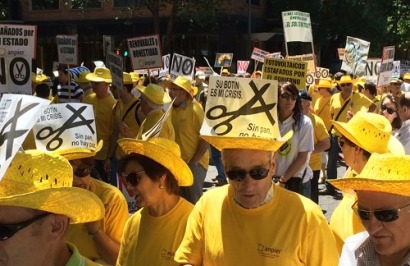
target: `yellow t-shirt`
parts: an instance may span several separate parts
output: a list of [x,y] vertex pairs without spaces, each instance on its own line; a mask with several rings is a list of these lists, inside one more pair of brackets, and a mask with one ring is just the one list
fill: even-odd
[[331,126],[331,121],[332,119],[330,111],[330,104],[331,96],[327,97],[320,97],[316,102],[314,106],[314,108],[315,114],[321,118],[325,124],[325,125],[328,131],[329,130]]
[[312,100],[311,103],[312,101],[312,106],[314,106],[316,102],[321,96],[319,92],[318,88],[315,88],[315,84],[314,83],[310,85],[308,91],[310,96],[311,96]]
[[[172,123],[175,131],[175,142],[180,145],[181,153],[181,157],[187,164],[192,159],[196,152],[199,145],[201,139],[199,136],[200,129],[204,118],[204,112],[200,103],[196,101],[188,101],[181,106],[172,109],[171,114]],[[210,152],[206,151],[198,163],[207,170],[209,163],[209,153]]]
[[[319,117],[309,112],[308,117],[311,119],[313,127],[313,131],[314,145],[315,145],[319,142],[325,139],[329,139],[329,135],[327,131],[326,127],[322,119]],[[313,153],[312,151],[309,163],[309,165],[313,171],[322,169],[321,168],[322,160],[322,153]]]
[[[348,237],[358,233],[366,230],[358,216],[354,212],[351,207],[355,203],[357,199],[356,195],[345,193],[344,194],[343,198],[332,214],[329,225],[335,237],[338,250],[339,254],[341,254],[344,242]],[[350,178],[354,176],[354,173],[350,167],[345,174],[345,178]]]
[[[120,190],[113,186],[102,181],[94,179],[91,179],[91,192],[95,193],[105,206],[105,216],[100,222],[100,227],[106,235],[107,235],[113,240],[120,243],[125,224],[129,216],[127,202]],[[101,255],[98,253],[93,239],[89,236],[84,224],[71,224],[66,234],[66,240],[74,244],[78,249],[82,255],[92,260],[100,259]],[[78,210],[80,212],[87,210]]]
[[113,107],[116,102],[112,95],[102,99],[96,97],[96,93],[92,93],[84,98],[83,103],[89,104],[93,105],[97,135],[97,141],[103,140],[103,145],[102,149],[98,152],[94,158],[97,160],[106,160],[110,142],[110,137],[112,133],[113,125],[114,118],[112,110]]
[[[141,126],[137,135],[137,139],[141,139],[143,133],[147,132],[150,129],[157,123],[164,113],[164,111],[160,109],[156,110],[154,110],[149,113],[146,117]],[[175,141],[175,132],[172,123],[170,114],[167,119],[165,121],[160,132],[159,137],[165,138],[170,140]]]
[[[114,120],[117,125],[123,120],[123,121],[128,127],[132,133],[134,138],[136,137],[138,132],[140,128],[140,125],[136,119],[135,114],[136,114],[136,110],[140,108],[140,104],[139,102],[132,107],[126,115],[127,110],[131,107],[131,105],[135,102],[139,100],[134,96],[133,100],[126,104],[122,101],[118,101],[115,108],[114,109]],[[117,146],[115,153],[116,158],[118,159],[122,158],[125,154],[123,150],[119,147]],[[127,137],[119,133],[118,135],[118,139],[122,138]]]
[[124,230],[119,256],[116,265],[119,266],[153,265],[157,266],[180,265],[174,261],[174,254],[181,242],[184,234],[188,217],[193,208],[193,205],[181,197],[176,206],[165,215],[158,217],[154,217],[149,214],[147,209],[143,208],[137,212],[128,220]]
[[[350,96],[345,100],[341,97],[341,93],[337,93],[332,96],[330,102],[330,113],[335,121],[336,117],[346,101],[350,99],[347,105],[339,116],[337,120],[339,122],[347,122],[347,111],[352,110],[354,114],[358,112],[364,107],[368,108],[373,102],[361,93],[352,92]],[[334,127],[333,126],[332,133],[338,136],[342,135]]]
[[196,204],[188,219],[187,228],[184,238],[175,255],[175,260],[181,264],[188,263],[195,265],[283,265],[289,266],[298,265],[327,265],[332,266],[338,264],[338,255],[334,238],[320,207],[308,199],[302,196],[278,186],[274,186],[273,198],[265,204],[255,209],[246,209],[239,206],[233,199],[233,189],[229,184],[206,192]]

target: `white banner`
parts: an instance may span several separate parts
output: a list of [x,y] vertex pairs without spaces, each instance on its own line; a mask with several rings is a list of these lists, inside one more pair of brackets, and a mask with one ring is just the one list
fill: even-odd
[[394,78],[398,78],[396,79],[400,78],[401,73],[400,62],[398,59],[397,61],[393,61],[393,71],[391,77]]
[[294,42],[298,41],[303,42],[313,42],[311,26],[310,14],[308,13],[297,11],[283,11],[282,14],[283,25],[285,38],[285,42]]
[[114,52],[109,51],[108,53],[107,51],[107,63],[111,72],[112,78],[112,84],[116,87],[121,90],[123,89],[123,57],[114,53]]
[[393,60],[394,62],[395,47],[393,46],[388,46],[383,48],[382,61],[380,66],[380,70],[377,82],[377,87],[380,87],[384,86],[389,85],[394,67]]
[[43,108],[33,128],[34,135],[37,149],[40,150],[53,152],[75,148],[95,148],[97,144],[97,137],[94,114],[92,105],[80,103],[62,103],[60,104],[54,104]]
[[37,26],[31,25],[5,24],[0,24],[0,57],[21,57],[32,58],[36,59],[36,52],[37,44],[36,46],[37,34]]
[[143,36],[127,39],[130,57],[132,62],[132,67],[134,70],[141,69],[162,68],[163,66],[162,61],[162,57],[160,45],[159,35],[152,35],[148,36]]
[[172,59],[170,70],[170,74],[176,76],[184,76],[190,79],[193,77],[195,69],[195,59],[191,58],[175,53],[174,52]]
[[22,95],[4,94],[0,102],[0,180],[4,175],[13,158],[21,146],[29,132],[35,123],[39,114],[39,110],[44,106],[49,105],[50,101],[33,96]]
[[58,35],[56,36],[58,51],[58,60],[60,64],[70,65],[74,65],[77,66],[78,64],[78,36],[76,35]]
[[349,73],[354,74],[358,76],[362,76],[365,74],[366,62],[369,52],[370,42],[365,41],[354,37],[347,36],[344,57],[342,64],[341,69]]
[[374,58],[372,59],[368,59],[366,63],[365,74],[367,83],[368,82],[372,82],[376,84],[377,82],[378,76],[380,69],[381,59],[379,58],[374,59]]
[[255,47],[253,50],[251,57],[251,59],[254,59],[255,60],[263,63],[264,62],[264,58],[268,55],[269,55],[269,52],[265,51]]
[[0,57],[0,95],[5,93],[22,94],[33,95],[32,88],[31,80],[32,70],[32,58],[24,57]]

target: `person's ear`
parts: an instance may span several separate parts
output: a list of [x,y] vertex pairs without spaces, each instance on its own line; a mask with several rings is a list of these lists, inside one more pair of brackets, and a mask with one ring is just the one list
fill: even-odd
[[67,231],[69,224],[69,218],[63,215],[56,214],[52,214],[50,218],[50,230],[51,240],[59,241],[62,237],[63,239],[66,231]]

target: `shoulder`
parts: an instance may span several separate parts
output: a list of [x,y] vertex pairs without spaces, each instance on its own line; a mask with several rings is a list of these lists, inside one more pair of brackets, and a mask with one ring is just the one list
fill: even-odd
[[106,183],[100,180],[93,179],[92,181],[95,191],[93,191],[100,199],[103,203],[104,205],[111,204],[117,201],[124,201],[126,204],[126,200],[124,196],[120,190],[116,187]]

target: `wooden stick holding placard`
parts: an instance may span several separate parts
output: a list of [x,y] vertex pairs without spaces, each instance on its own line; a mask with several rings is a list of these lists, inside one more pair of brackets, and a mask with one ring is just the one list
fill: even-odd
[[68,83],[68,90],[69,98],[69,102],[71,102],[71,80],[70,67],[68,63],[67,66],[67,71],[69,80]]

